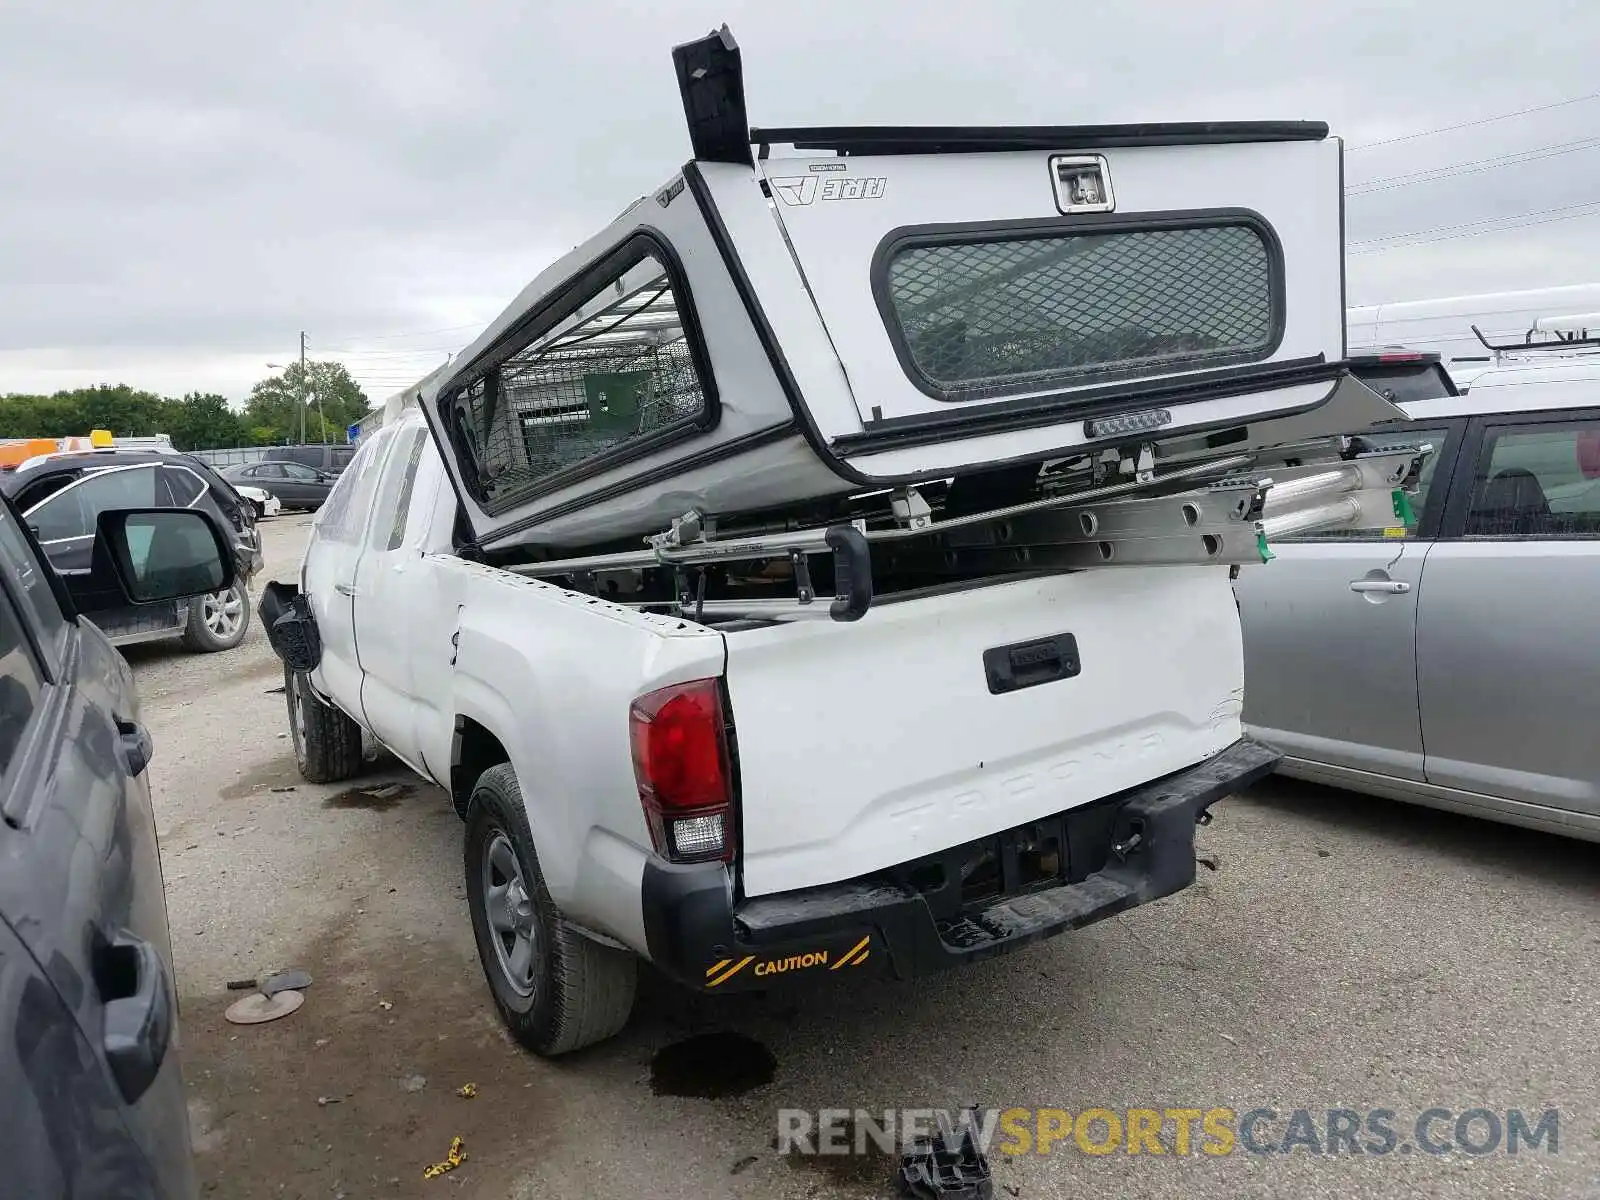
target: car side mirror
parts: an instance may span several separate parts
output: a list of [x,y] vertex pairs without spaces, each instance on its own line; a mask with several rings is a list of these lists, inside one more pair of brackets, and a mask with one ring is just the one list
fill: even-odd
[[66,588],[81,612],[128,604],[142,605],[222,591],[234,584],[237,566],[231,542],[214,517],[197,509],[112,509],[99,514],[89,572],[63,572]]

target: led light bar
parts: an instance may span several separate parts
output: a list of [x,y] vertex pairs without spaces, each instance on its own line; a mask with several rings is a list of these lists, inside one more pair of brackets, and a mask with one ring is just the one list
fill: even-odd
[[1085,420],[1085,433],[1087,437],[1094,438],[1129,435],[1159,428],[1171,424],[1172,416],[1167,409],[1152,409]]

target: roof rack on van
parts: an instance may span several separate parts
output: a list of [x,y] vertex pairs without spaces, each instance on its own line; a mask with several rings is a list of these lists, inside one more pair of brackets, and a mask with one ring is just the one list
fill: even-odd
[[[1600,336],[1589,336],[1587,327],[1580,329],[1566,329],[1552,327],[1555,323],[1542,319],[1528,330],[1523,341],[1512,343],[1492,343],[1475,323],[1470,327],[1479,341],[1488,349],[1496,353],[1538,351],[1569,351],[1573,349],[1588,347],[1600,347]],[[1535,340],[1538,333],[1549,335],[1542,340]]]

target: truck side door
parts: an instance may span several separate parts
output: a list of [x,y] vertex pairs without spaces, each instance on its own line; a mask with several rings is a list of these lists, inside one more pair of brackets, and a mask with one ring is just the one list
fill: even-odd
[[318,513],[302,567],[302,590],[308,598],[322,643],[321,661],[311,677],[314,688],[358,721],[365,723],[361,704],[362,674],[356,642],[354,607],[357,586],[356,575],[385,458],[392,443],[393,428],[383,428],[362,447]]
[[1433,488],[1433,480],[1447,477],[1464,422],[1454,421],[1369,437],[1376,444],[1434,444],[1419,487],[1414,524],[1382,531],[1329,531],[1278,541],[1273,562],[1243,567],[1234,585],[1242,622],[1246,680],[1243,718],[1253,733],[1294,758],[1421,781],[1423,777],[1423,739],[1417,699],[1415,641],[1418,590],[1443,510],[1444,488]]
[[1600,695],[1600,640],[1594,636],[1596,599],[1600,592],[1600,417],[1591,409],[1481,417],[1471,422],[1445,519],[1444,534],[1430,556],[1419,609],[1417,664],[1428,783],[1510,800],[1600,816],[1600,747],[1591,730],[1596,695]]
[[[427,764],[419,746],[413,664],[423,639],[448,637],[448,631],[441,632],[426,602],[430,593],[417,577],[425,570],[421,542],[432,508],[432,494],[418,498],[414,487],[428,434],[425,426],[418,420],[400,428],[379,484],[373,519],[357,569],[355,612],[363,677],[362,703],[370,729],[393,753],[425,776],[448,778],[448,762]],[[426,511],[413,520],[412,511],[426,501]]]

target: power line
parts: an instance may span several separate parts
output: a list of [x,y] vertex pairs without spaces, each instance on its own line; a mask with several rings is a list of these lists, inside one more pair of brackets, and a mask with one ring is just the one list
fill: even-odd
[[1590,137],[1477,160],[1468,160],[1425,170],[1374,179],[1351,185],[1346,188],[1346,196],[1359,195],[1476,173],[1502,166],[1531,162],[1600,147],[1600,137]]
[[346,340],[334,346],[323,348],[330,350],[355,349],[370,342],[386,341],[456,332],[468,330],[481,330],[487,322],[475,322],[462,325],[417,331],[368,335],[346,335]]
[[1363,150],[1410,141],[1439,134],[1483,125],[1600,99],[1600,91],[1559,101],[1412,133],[1347,147],[1351,151]]
[[376,368],[387,366],[396,366],[412,361],[418,361],[433,358],[441,358],[446,354],[460,349],[457,347],[429,347],[413,351],[346,351],[338,354],[342,361],[367,363]]
[[1600,214],[1600,201],[1569,206],[1422,230],[1353,242],[1347,246],[1347,253],[1356,254],[1380,252],[1443,241],[1501,232]]

